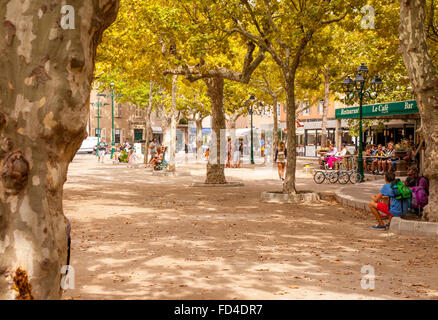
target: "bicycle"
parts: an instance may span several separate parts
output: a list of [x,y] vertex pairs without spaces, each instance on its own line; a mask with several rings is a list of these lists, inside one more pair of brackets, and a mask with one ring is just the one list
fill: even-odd
[[328,164],[324,164],[325,169],[323,170],[320,169],[315,171],[314,178],[314,182],[318,184],[322,184],[326,179],[332,184],[338,182],[339,175],[338,171],[328,169]]
[[349,178],[350,183],[355,184],[362,182],[364,177],[357,171],[357,161],[355,161],[356,156],[353,156],[352,159],[353,159],[352,164],[352,170],[348,170]]

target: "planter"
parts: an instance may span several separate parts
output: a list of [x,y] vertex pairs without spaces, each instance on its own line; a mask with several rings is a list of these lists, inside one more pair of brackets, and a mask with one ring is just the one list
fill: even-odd
[[407,156],[407,151],[395,151],[394,154],[395,157],[402,158]]

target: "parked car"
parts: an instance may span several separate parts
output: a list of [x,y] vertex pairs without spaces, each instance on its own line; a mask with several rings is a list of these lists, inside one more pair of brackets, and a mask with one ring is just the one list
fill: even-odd
[[78,153],[91,153],[95,152],[95,148],[98,143],[98,137],[87,137],[83,142],[81,146],[78,151]]

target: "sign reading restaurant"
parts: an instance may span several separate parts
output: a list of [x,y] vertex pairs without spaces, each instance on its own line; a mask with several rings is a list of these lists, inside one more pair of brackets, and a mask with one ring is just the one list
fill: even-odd
[[[416,100],[408,100],[410,101],[395,102],[378,104],[368,105],[363,106],[363,118],[373,118],[381,116],[396,115],[410,114],[419,113]],[[351,107],[349,108],[343,108],[335,110],[336,119],[346,119],[359,118],[359,107]]]

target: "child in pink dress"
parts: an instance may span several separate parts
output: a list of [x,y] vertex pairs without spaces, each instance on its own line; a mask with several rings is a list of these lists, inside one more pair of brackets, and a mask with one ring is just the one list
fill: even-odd
[[134,163],[135,165],[135,157],[134,150],[131,149],[128,156],[128,167],[132,167],[133,165]]

